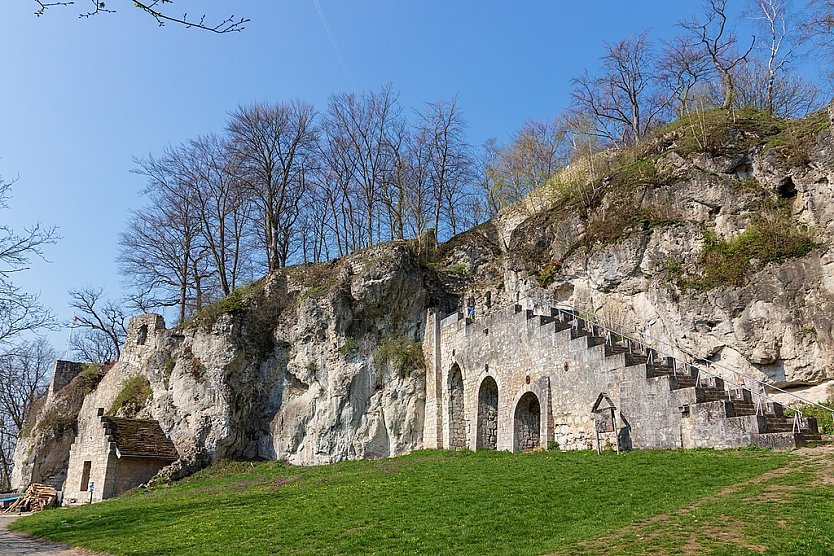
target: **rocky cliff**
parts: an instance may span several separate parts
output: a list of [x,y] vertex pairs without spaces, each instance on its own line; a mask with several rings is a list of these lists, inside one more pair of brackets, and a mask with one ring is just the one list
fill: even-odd
[[[400,454],[421,446],[425,389],[420,347],[427,308],[454,311],[462,294],[476,296],[479,315],[522,297],[581,306],[616,324],[788,388],[816,387],[809,393],[823,399],[834,374],[832,314],[834,307],[834,142],[831,131],[834,108],[797,121],[781,121],[754,112],[695,114],[661,129],[640,146],[579,161],[522,204],[438,247],[427,240],[386,244],[330,263],[294,267],[267,277],[204,310],[183,325],[167,330],[159,316],[146,315],[133,320],[122,358],[84,398],[78,414],[84,420],[101,408],[110,414],[156,418],[175,443],[182,459],[166,472],[175,477],[222,457],[284,459],[301,465]],[[32,448],[62,450],[41,434],[44,411],[34,412],[28,434],[19,446],[16,463],[21,478],[33,476]]]
[[680,348],[743,373],[823,401],[834,376],[834,343],[832,339],[832,308],[834,304],[834,141],[831,134],[833,107],[800,120],[785,122],[754,112],[697,114],[662,129],[640,147],[600,156],[580,173],[586,181],[579,190],[557,176],[547,191],[491,223],[493,243],[501,250],[501,262],[470,260],[460,251],[449,259],[470,264],[469,282],[500,305],[522,294],[550,303],[563,302],[591,312],[619,329],[634,330],[653,340],[661,348]]
[[[75,410],[81,420],[95,418],[98,407],[107,414],[157,419],[176,445],[182,459],[167,472],[176,477],[220,458],[252,458],[281,459],[300,464],[316,464],[348,459],[383,457],[410,451],[421,445],[425,380],[420,343],[428,306],[454,308],[455,299],[446,293],[433,272],[418,263],[414,241],[388,244],[327,264],[301,266],[271,275],[207,308],[179,327],[167,329],[160,315],[142,315],[131,320],[123,355]],[[53,458],[66,460],[70,443],[59,444],[40,433],[43,410],[33,413],[34,426],[22,443],[15,462],[23,484],[41,467],[26,447],[37,442],[39,452],[54,452]],[[74,422],[66,430],[79,430]]]

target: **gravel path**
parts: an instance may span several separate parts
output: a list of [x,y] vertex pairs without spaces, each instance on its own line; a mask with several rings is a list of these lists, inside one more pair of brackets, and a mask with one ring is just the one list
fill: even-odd
[[13,533],[8,531],[7,526],[19,516],[8,516],[0,515],[0,555],[4,556],[17,555],[23,556],[36,555],[61,556],[83,556],[91,554],[90,552],[81,551],[67,546],[58,544]]

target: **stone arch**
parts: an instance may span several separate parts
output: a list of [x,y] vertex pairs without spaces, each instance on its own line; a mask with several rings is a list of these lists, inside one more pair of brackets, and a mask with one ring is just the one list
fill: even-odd
[[518,401],[515,408],[514,415],[514,451],[524,451],[533,449],[540,446],[542,437],[541,428],[542,421],[541,416],[541,407],[539,399],[537,395],[531,391],[524,393]]
[[466,435],[464,405],[464,386],[461,368],[457,363],[454,363],[449,373],[449,448],[453,449],[466,448]]
[[478,407],[477,430],[476,448],[493,450],[497,449],[498,423],[498,386],[495,380],[492,376],[486,376],[480,384],[478,392]]

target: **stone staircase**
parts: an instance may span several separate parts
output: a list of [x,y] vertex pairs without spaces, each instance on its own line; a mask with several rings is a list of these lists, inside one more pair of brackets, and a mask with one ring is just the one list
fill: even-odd
[[[681,363],[671,357],[663,357],[654,349],[641,344],[638,348],[633,341],[605,330],[572,312],[553,308],[550,315],[537,315],[531,310],[526,310],[527,320],[535,319],[540,327],[552,323],[557,332],[571,330],[571,340],[584,338],[588,348],[603,345],[605,358],[624,357],[625,372],[641,372],[649,380],[664,377],[668,380],[669,390],[682,402],[679,407],[684,421],[700,415],[693,427],[707,428],[718,421],[723,421],[722,426],[712,427],[718,431],[746,431],[737,441],[731,438],[718,439],[709,431],[690,439],[690,445],[682,438],[683,447],[732,447],[752,444],[779,449],[787,449],[824,441],[814,417],[798,419],[785,415],[783,405],[774,401],[754,402],[754,393],[746,387],[729,387],[720,376],[709,376],[698,367]],[[518,304],[515,311],[519,312],[523,309]]]
[[[472,320],[457,312],[446,316],[429,313],[423,347],[427,357],[424,439],[425,447],[478,449],[483,443],[481,431],[490,424],[496,430],[492,446],[500,450],[518,451],[519,426],[533,414],[540,415],[540,448],[555,440],[564,449],[591,449],[598,440],[597,430],[604,425],[593,412],[594,401],[603,393],[616,405],[616,430],[606,432],[605,445],[630,449],[735,448],[753,445],[783,450],[827,440],[820,435],[815,419],[786,416],[781,405],[762,395],[758,381],[686,354],[686,359],[663,356],[671,350],[628,331],[615,331],[598,323],[591,313],[539,303],[535,312],[519,304],[498,307]],[[535,399],[535,412],[522,400]]]

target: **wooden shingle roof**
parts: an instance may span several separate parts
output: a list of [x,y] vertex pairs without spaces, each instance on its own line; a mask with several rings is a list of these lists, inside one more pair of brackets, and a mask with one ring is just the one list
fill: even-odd
[[158,421],[154,420],[131,419],[108,416],[102,416],[102,421],[108,434],[116,445],[121,457],[139,457],[150,458],[175,461],[179,456],[171,440],[166,437],[160,426]]

